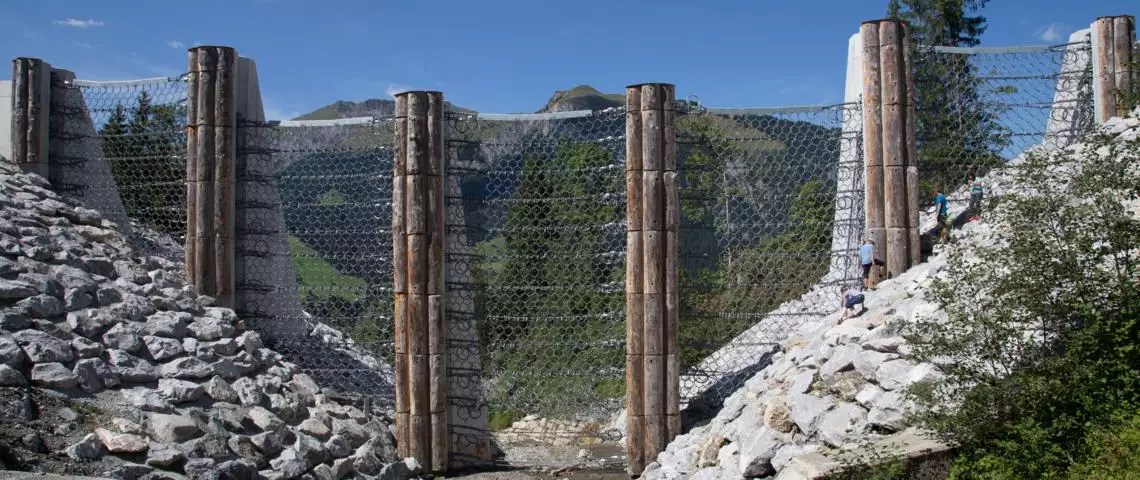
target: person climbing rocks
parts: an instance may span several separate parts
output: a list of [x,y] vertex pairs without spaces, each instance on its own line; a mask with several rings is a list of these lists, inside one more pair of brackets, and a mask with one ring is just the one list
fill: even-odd
[[940,234],[940,243],[945,243],[948,237],[950,228],[949,215],[946,199],[940,189],[935,191],[935,208]]
[[975,221],[980,219],[982,208],[982,200],[984,189],[980,181],[979,182],[976,178],[972,179],[972,184],[970,193],[971,195],[969,207],[969,221]]
[[884,266],[883,262],[877,258],[877,252],[875,242],[868,237],[859,250],[861,269],[862,267],[862,275],[863,287],[870,290],[874,290],[875,286],[875,278],[871,274],[872,270],[874,266]]
[[852,284],[844,293],[842,298],[843,310],[841,321],[845,320],[854,314],[856,305],[860,305],[862,309],[866,309],[865,304],[864,306],[865,297],[862,290],[858,284]]

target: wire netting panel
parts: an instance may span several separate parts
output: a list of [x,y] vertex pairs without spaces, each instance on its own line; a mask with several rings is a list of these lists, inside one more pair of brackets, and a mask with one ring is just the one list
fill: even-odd
[[999,167],[1032,149],[1057,149],[1074,142],[1093,126],[1091,43],[1084,42],[1057,46],[1004,49],[967,49],[919,48],[914,63],[917,153],[920,172],[920,206],[933,205],[935,192],[941,190],[952,203],[968,201],[964,195],[950,195],[964,188],[971,178],[984,176],[990,168]]
[[560,445],[585,445],[620,439],[612,421],[624,403],[624,261],[625,257],[624,110],[612,109],[574,118],[489,119],[458,113],[449,113],[448,276],[448,317],[453,326],[451,355],[468,360],[467,372],[452,367],[453,384],[479,387],[466,390],[453,388],[453,402],[468,416],[484,415],[495,439],[512,463],[542,462],[544,458],[519,458],[508,447],[519,442]]
[[98,82],[66,81],[53,72],[50,126],[50,179],[56,191],[77,199],[119,225],[124,232],[138,231],[132,238],[141,252],[180,260],[185,230],[186,211],[185,202],[186,102],[187,84],[182,77],[131,82]]
[[682,372],[681,389],[682,403],[690,416],[703,407],[714,409],[765,364],[765,359],[794,327],[837,309],[839,287],[859,277],[852,267],[863,221],[861,122],[861,104],[851,104],[817,108],[781,110],[690,110],[677,118],[681,214],[678,257],[681,312],[677,331]]
[[394,124],[389,119],[360,125],[286,127],[245,122],[239,127],[236,237],[238,314],[265,337],[270,346],[309,373],[322,385],[352,396],[368,397],[388,406],[393,402],[392,253],[391,221]]

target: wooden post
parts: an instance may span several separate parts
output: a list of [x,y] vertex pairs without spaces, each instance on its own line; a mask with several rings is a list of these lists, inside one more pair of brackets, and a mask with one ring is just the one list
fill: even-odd
[[393,179],[393,238],[395,307],[394,312],[396,354],[396,436],[399,455],[415,457],[432,472],[441,473],[449,469],[450,437],[448,412],[447,353],[448,324],[445,317],[444,238],[444,100],[440,92],[402,92],[396,98],[396,155]]
[[[865,172],[865,221],[868,237],[875,243],[880,260],[886,260],[882,253],[886,251],[885,213],[884,209],[883,134],[882,99],[880,55],[879,21],[861,23],[860,31],[863,47],[862,57],[863,67],[863,129]],[[880,269],[872,269],[872,275],[878,279]]]
[[882,118],[883,131],[884,213],[887,240],[885,248],[888,277],[895,277],[907,269],[909,261],[909,242],[906,181],[906,138],[904,113],[906,108],[903,100],[906,94],[905,73],[903,66],[902,29],[898,21],[884,20],[879,22]]
[[904,126],[906,130],[905,140],[906,146],[906,194],[907,217],[909,264],[913,266],[921,262],[921,244],[919,226],[920,220],[919,197],[919,176],[916,133],[916,109],[913,60],[914,56],[914,47],[910,39],[910,28],[904,21],[901,38],[903,45],[903,58],[902,67],[904,72],[905,88],[905,95],[902,100],[905,106],[905,119]]
[[221,306],[234,307],[234,226],[236,205],[235,186],[237,102],[235,98],[234,74],[237,61],[236,51],[230,47],[200,46],[188,50],[189,75],[187,121],[187,209],[186,260],[187,276],[201,294],[214,296]]
[[677,231],[680,218],[676,162],[674,86],[667,84],[645,84],[627,87],[627,220],[629,227],[627,238],[627,428],[626,437],[629,474],[639,474],[681,430],[679,411],[679,385],[680,377],[676,334],[678,313],[677,284]]
[[1114,43],[1114,17],[1100,17],[1094,23],[1094,73],[1094,86],[1097,122],[1102,124],[1116,114],[1116,87]]
[[11,161],[24,172],[37,174],[50,181],[50,170],[48,150],[49,144],[50,87],[51,66],[41,59],[20,57],[13,60],[11,112]]
[[1125,95],[1133,93],[1135,87],[1132,83],[1133,72],[1135,59],[1133,49],[1135,41],[1135,18],[1131,16],[1118,16],[1113,18],[1113,47],[1115,72],[1115,87],[1118,95],[1117,101],[1116,116],[1123,117],[1128,114],[1129,105],[1118,96]]

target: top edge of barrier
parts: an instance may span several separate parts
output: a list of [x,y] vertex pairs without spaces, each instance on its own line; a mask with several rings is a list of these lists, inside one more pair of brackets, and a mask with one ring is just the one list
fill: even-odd
[[82,87],[119,87],[142,86],[148,85],[184,81],[187,77],[186,73],[181,75],[169,77],[156,77],[132,80],[110,81],[102,81],[75,79],[65,82],[73,86]]
[[358,117],[338,119],[314,120],[283,120],[276,124],[281,127],[310,127],[333,126],[345,126],[371,124],[377,121],[382,120],[375,117],[370,116],[366,117]]
[[939,46],[927,47],[938,53],[965,54],[1000,54],[1023,53],[1031,53],[1050,52],[1078,44],[1059,44],[1057,45],[1039,45],[1004,47],[963,47]]
[[705,109],[704,111],[711,114],[730,115],[761,115],[820,112],[826,109],[847,105],[842,103],[841,104],[823,105],[792,106],[780,107],[755,107],[751,108],[747,107],[737,108],[716,108],[710,107]]
[[587,117],[596,113],[603,113],[614,109],[606,109],[597,111],[591,110],[582,110],[559,112],[533,113],[507,114],[483,113],[476,113],[470,115],[480,120],[495,121],[528,121],[551,120],[580,118]]

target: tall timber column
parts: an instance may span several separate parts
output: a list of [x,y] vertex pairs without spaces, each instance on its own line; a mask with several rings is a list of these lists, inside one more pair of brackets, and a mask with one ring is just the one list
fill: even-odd
[[235,218],[236,108],[234,74],[237,57],[235,49],[229,47],[202,46],[188,49],[187,143],[187,230],[185,250],[185,264],[188,278],[202,294],[215,297],[220,305],[234,308],[234,222]]
[[626,325],[627,329],[627,427],[626,438],[629,474],[639,474],[680,432],[680,375],[677,348],[678,294],[677,281],[677,235],[680,215],[676,161],[676,152],[674,86],[667,84],[644,84],[627,87],[627,161],[626,165],[627,209]]
[[1137,81],[1136,65],[1138,52],[1132,52],[1135,45],[1135,20],[1133,16],[1124,15],[1112,17],[1100,17],[1093,24],[1092,29],[1094,77],[1094,99],[1097,122],[1102,123],[1115,116],[1125,116],[1129,107],[1120,101],[1120,95],[1135,92],[1138,86],[1133,83]]
[[49,138],[49,123],[51,86],[50,82],[52,67],[41,59],[20,57],[13,60],[11,103],[11,159],[22,171],[38,174],[45,179],[49,179],[49,160],[48,156]]
[[894,277],[904,272],[920,259],[918,232],[918,173],[914,130],[913,79],[910,70],[911,52],[908,45],[906,24],[896,20],[880,20],[862,23],[864,88],[864,131],[866,171],[866,222],[869,236],[875,241],[881,260],[885,260],[887,276]]
[[416,91],[399,94],[396,98],[396,136],[397,154],[394,164],[392,222],[395,300],[394,305],[396,376],[397,444],[401,456],[413,456],[434,472],[443,472],[448,468],[449,436],[447,405],[447,360],[446,353],[447,325],[444,315],[444,147],[444,103],[442,93]]

